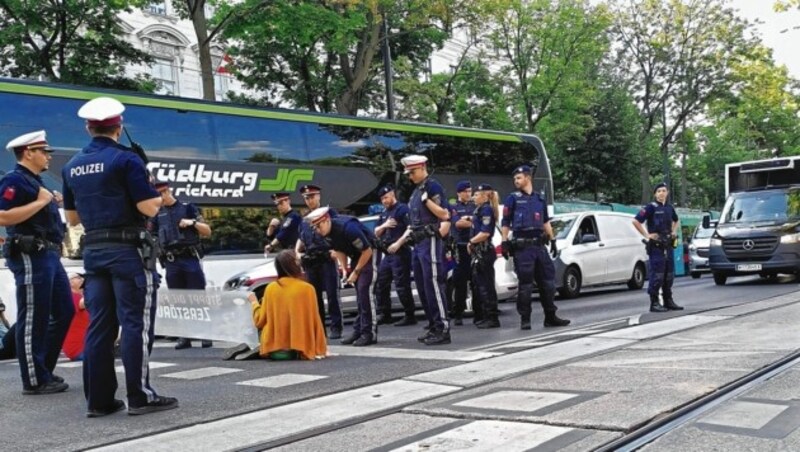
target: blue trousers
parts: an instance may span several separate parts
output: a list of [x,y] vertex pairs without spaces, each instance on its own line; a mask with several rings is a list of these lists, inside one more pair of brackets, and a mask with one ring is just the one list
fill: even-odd
[[386,316],[391,316],[391,287],[393,280],[398,297],[407,317],[414,317],[415,313],[414,302],[411,287],[411,249],[404,247],[394,254],[382,254],[379,259],[375,292],[378,309]]
[[15,336],[17,357],[19,361],[23,388],[30,389],[50,382],[68,329],[74,314],[74,309],[69,282],[58,252],[54,250],[46,250],[41,252],[29,254],[21,253],[16,256],[7,258],[7,265],[14,275],[16,284],[17,316]]
[[[372,261],[371,265],[365,265],[359,274],[355,286],[358,310],[356,318],[353,325],[355,335],[360,336],[368,336],[377,340],[377,321],[374,301],[371,296],[373,292],[373,286],[376,258],[376,253],[373,253]],[[355,268],[357,260],[351,258],[350,268]]]
[[[467,244],[458,244],[457,249],[456,264],[453,274],[454,291],[453,298],[453,305],[451,311],[455,317],[461,317],[466,309],[466,300],[468,293],[469,286],[471,278],[471,258],[467,250]],[[477,317],[477,310],[476,312],[476,320],[480,320],[480,317]],[[473,286],[473,298],[475,290]]]
[[672,287],[674,280],[674,257],[672,248],[663,249],[654,247],[649,251],[648,294],[657,296],[661,290],[665,300],[672,298]]
[[323,290],[327,296],[328,306],[328,310],[331,320],[331,328],[342,329],[342,317],[340,303],[338,269],[335,261],[331,260],[323,264],[309,265],[302,265],[308,282],[314,286],[317,298],[318,309],[321,320],[324,326],[326,317],[323,295]]
[[167,261],[165,266],[167,287],[171,289],[195,289],[204,290],[206,286],[206,281],[201,262],[198,258],[185,256],[175,258],[172,262]]
[[124,368],[129,406],[137,407],[153,401],[157,394],[150,384],[149,359],[152,347],[156,305],[156,296],[159,280],[158,273],[145,269],[138,250],[130,246],[119,246],[115,248],[89,249],[84,250],[85,282],[84,294],[86,307],[90,315],[90,324],[86,335],[83,366],[84,390],[89,409],[105,409],[112,405],[118,385],[114,362],[114,344],[120,325],[122,329],[120,349]]
[[557,311],[554,303],[555,289],[555,270],[553,262],[546,248],[542,246],[529,246],[522,249],[516,249],[514,256],[514,264],[519,284],[517,299],[517,310],[521,317],[530,318],[532,311],[532,295],[534,280],[540,292],[540,299],[544,313]]
[[412,261],[414,274],[414,280],[428,320],[434,331],[448,333],[450,328],[445,296],[445,286],[446,276],[443,263],[442,240],[437,237],[431,237],[415,244]]
[[496,257],[493,248],[481,257],[473,260],[472,269],[472,279],[474,287],[473,294],[473,309],[476,318],[483,319],[496,319],[498,315],[498,303],[495,282],[495,273],[494,264]]

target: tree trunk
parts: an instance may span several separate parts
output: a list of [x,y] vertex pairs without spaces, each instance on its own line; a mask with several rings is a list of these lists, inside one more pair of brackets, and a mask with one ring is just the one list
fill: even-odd
[[198,44],[198,52],[200,63],[200,72],[202,84],[203,95],[203,99],[212,101],[216,100],[214,80],[214,69],[212,63],[210,48],[210,43],[208,39],[208,34],[207,21],[205,15],[205,9],[203,6],[205,2],[201,2],[193,8],[189,8],[190,13]]
[[681,155],[681,167],[680,172],[681,184],[679,197],[680,201],[679,205],[682,207],[687,207],[687,170],[686,166],[687,154],[688,149],[687,148],[688,144],[684,143]]

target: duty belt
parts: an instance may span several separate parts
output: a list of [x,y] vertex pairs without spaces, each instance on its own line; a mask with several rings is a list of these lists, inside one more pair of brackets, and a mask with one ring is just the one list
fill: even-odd
[[533,238],[521,238],[513,239],[512,242],[516,249],[522,249],[534,246],[543,246],[546,242],[540,237]]
[[109,243],[126,244],[139,245],[147,238],[147,231],[144,229],[100,229],[102,230],[87,231],[84,237],[84,245],[88,246],[92,245]]
[[174,262],[175,258],[180,257],[197,257],[199,260],[199,254],[196,247],[191,246],[181,247],[166,250],[165,254],[168,262]]

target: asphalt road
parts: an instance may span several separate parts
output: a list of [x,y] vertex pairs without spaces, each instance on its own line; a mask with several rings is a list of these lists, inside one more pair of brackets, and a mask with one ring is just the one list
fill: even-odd
[[[402,327],[384,326],[379,329],[379,345],[357,349],[333,344],[330,358],[313,362],[221,361],[223,343],[209,349],[174,350],[171,342],[158,341],[152,357],[152,382],[160,394],[178,397],[181,407],[176,410],[137,417],[126,416],[124,412],[99,419],[86,419],[83,399],[80,363],[63,363],[57,372],[72,386],[67,393],[39,397],[21,396],[17,363],[8,361],[0,362],[0,416],[2,450],[79,450],[124,441],[296,402],[313,401],[322,396],[334,397],[341,392],[500,355],[531,349],[543,344],[578,338],[591,333],[726,307],[794,292],[798,288],[796,279],[787,277],[774,282],[755,278],[733,278],[724,286],[715,286],[710,276],[699,279],[679,278],[675,285],[675,300],[687,310],[662,314],[648,313],[648,298],[644,291],[629,291],[624,286],[590,290],[574,300],[557,300],[560,316],[571,319],[572,325],[562,329],[543,328],[541,311],[534,307],[533,331],[521,331],[513,302],[501,303],[501,329],[477,330],[467,318],[464,326],[453,327],[453,344],[429,348],[414,339],[422,332],[421,326]],[[351,408],[346,400],[340,404],[345,411]],[[118,398],[124,398],[124,384],[118,393]],[[393,409],[387,408],[381,415],[390,415]]]

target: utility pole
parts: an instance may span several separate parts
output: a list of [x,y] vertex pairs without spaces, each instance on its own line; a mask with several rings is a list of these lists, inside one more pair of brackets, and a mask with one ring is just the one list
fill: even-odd
[[389,31],[388,20],[384,12],[383,23],[383,41],[382,48],[385,79],[386,99],[387,119],[394,119],[394,110],[393,87],[392,83],[393,75],[389,42]]

